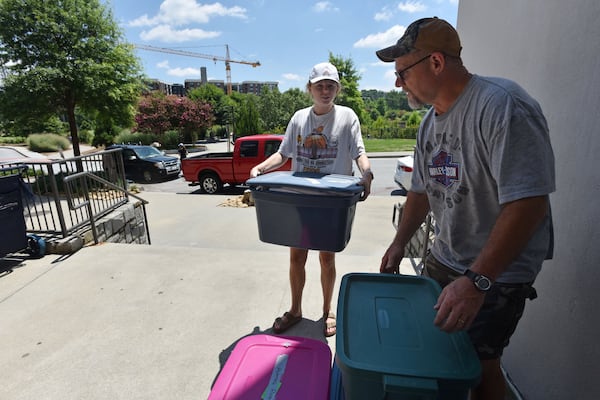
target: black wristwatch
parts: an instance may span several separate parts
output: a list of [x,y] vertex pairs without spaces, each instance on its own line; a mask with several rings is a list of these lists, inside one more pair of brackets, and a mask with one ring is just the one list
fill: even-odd
[[465,269],[464,275],[470,279],[474,284],[476,288],[480,291],[485,292],[489,291],[492,285],[492,281],[487,277],[483,275],[474,272],[469,269]]

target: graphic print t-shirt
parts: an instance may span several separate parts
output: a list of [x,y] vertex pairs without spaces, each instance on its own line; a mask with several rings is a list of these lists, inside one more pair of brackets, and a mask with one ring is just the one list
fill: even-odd
[[292,158],[292,170],[298,172],[315,172],[319,173],[352,175],[352,161],[365,152],[358,118],[351,108],[336,105],[329,113],[322,115],[316,115],[311,107],[297,111],[291,119],[286,130],[286,134],[279,151],[283,156]]

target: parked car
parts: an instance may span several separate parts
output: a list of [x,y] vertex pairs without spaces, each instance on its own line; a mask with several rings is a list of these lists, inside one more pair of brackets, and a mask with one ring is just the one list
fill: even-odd
[[45,163],[50,162],[50,159],[46,156],[40,153],[31,151],[23,147],[15,146],[0,146],[0,164],[26,164],[29,162],[43,162]]
[[397,159],[396,169],[394,177],[394,181],[402,188],[408,191],[410,191],[413,168],[414,159],[412,155],[404,156]]
[[106,150],[118,148],[122,149],[122,154],[125,174],[128,179],[137,180],[142,180],[146,182],[151,182],[157,180],[161,180],[170,177],[178,177],[180,172],[181,165],[178,157],[170,156],[166,155],[155,147],[146,145],[133,145],[119,144],[108,146]]
[[0,146],[0,168],[13,167],[19,165],[25,165],[31,170],[38,174],[47,174],[51,168],[55,176],[65,171],[63,171],[58,163],[52,163],[57,159],[53,159],[43,154],[37,152],[31,151],[24,147],[20,146]]
[[[222,190],[224,184],[235,185],[243,184],[248,180],[251,169],[277,151],[283,139],[283,135],[261,134],[241,137],[234,142],[234,148],[232,152],[206,152],[198,155],[185,158],[182,162],[183,176],[185,180],[193,183],[198,182],[203,193],[213,194]],[[277,170],[291,170],[291,161],[289,160]]]

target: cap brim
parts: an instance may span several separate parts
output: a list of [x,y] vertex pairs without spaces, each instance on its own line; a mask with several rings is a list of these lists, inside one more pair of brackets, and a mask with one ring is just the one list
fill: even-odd
[[325,76],[319,76],[321,77],[317,77],[310,80],[310,83],[313,84],[323,80],[328,80],[333,81],[339,84],[339,81],[331,77]]
[[402,57],[410,52],[405,49],[400,47],[396,45],[392,45],[392,46],[376,51],[376,54],[379,59],[384,62],[394,62],[396,58]]

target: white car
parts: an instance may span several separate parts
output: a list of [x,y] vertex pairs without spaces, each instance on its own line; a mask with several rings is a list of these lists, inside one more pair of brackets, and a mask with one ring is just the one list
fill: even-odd
[[41,162],[45,163],[50,161],[49,158],[44,155],[43,154],[31,151],[23,147],[13,146],[0,146],[0,164],[14,164],[21,163],[25,164],[28,162]]
[[413,167],[414,160],[412,155],[404,156],[397,159],[396,169],[394,177],[394,181],[402,188],[408,191],[410,190]]

